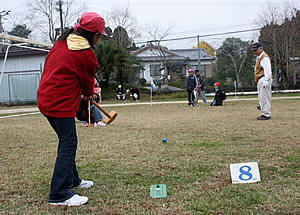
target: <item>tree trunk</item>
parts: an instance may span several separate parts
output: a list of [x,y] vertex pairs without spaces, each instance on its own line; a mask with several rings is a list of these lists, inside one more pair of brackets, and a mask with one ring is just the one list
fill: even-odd
[[104,73],[103,78],[104,80],[105,81],[101,80],[101,88],[108,88],[109,86],[109,73]]
[[242,71],[243,66],[244,66],[246,59],[248,55],[248,47],[245,52],[245,55],[244,55],[239,67],[237,74],[236,73],[237,78],[238,88],[241,89],[243,88],[242,81],[240,79],[240,75]]
[[242,81],[241,81],[240,77],[240,73],[236,73],[237,82],[238,86],[238,89],[243,89]]
[[166,62],[164,63],[164,67],[165,75],[164,73],[165,79],[165,83],[167,87],[169,82],[168,77],[169,73],[168,68]]
[[224,50],[227,56],[229,56],[233,63],[234,68],[234,72],[235,72],[238,85],[238,89],[242,89],[243,88],[242,83],[240,77],[241,68],[245,60],[244,59],[241,63],[240,69],[238,69],[236,60],[233,57],[230,53],[225,50]]
[[123,78],[123,69],[121,68],[118,69],[119,75],[119,79],[120,83],[122,86],[123,87],[124,87],[123,84],[124,83]]

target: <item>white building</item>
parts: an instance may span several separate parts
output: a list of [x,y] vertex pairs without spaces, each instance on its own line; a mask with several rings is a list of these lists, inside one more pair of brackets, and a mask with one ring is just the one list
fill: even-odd
[[207,55],[204,49],[186,49],[170,50],[150,44],[137,50],[132,53],[142,60],[144,68],[145,69],[140,71],[139,78],[144,78],[148,83],[152,80],[156,78],[162,78],[167,76],[174,80],[182,78],[187,76],[187,70],[192,67],[194,70],[199,69],[200,73],[205,77],[212,77],[213,73],[212,64],[216,57]]
[[[3,70],[3,77],[1,69],[0,76],[0,103],[6,103],[29,102],[36,102],[36,95],[42,71],[43,66],[48,52],[32,50],[23,50],[21,51],[9,51],[8,57]],[[0,67],[2,70],[4,61],[5,53],[0,53]]]

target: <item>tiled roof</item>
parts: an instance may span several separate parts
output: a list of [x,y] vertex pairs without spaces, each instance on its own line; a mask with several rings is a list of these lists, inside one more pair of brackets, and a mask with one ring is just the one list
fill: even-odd
[[[178,49],[174,50],[170,50],[170,51],[179,55],[184,56],[190,59],[190,60],[194,60],[198,59],[198,49]],[[213,56],[207,55],[207,54],[203,48],[201,48],[200,51],[200,59],[207,59],[212,60],[216,58]]]
[[[198,60],[198,49],[179,49],[169,50],[165,48],[161,47],[160,48],[161,50],[166,53],[172,56],[173,57],[166,57],[170,60]],[[133,52],[132,53],[136,55],[140,54],[145,51],[151,48],[158,50],[158,47],[152,44],[150,44],[137,50]],[[215,58],[216,57],[212,56],[207,55],[207,54],[203,48],[201,48],[200,51],[200,59],[205,60],[214,60]],[[152,61],[158,60],[162,59],[158,56],[143,56],[142,58],[147,61]]]

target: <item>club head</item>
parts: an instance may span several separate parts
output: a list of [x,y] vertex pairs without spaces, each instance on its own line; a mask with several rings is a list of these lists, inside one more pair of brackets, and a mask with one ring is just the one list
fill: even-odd
[[117,112],[113,111],[112,111],[109,113],[110,117],[106,117],[103,121],[104,123],[109,124],[117,117]]

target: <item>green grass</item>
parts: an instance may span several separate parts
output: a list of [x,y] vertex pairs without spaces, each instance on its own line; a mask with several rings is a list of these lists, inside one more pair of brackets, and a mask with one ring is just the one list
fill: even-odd
[[[272,100],[272,119],[268,121],[256,121],[261,112],[256,110],[257,101],[226,102],[223,107],[212,107],[200,104],[193,108],[183,104],[142,105],[117,107],[113,108],[119,115],[111,125],[99,128],[85,128],[80,126],[80,122],[76,122],[79,142],[76,161],[81,178],[94,180],[95,184],[92,188],[75,192],[89,197],[89,204],[72,208],[51,206],[47,203],[51,177],[56,156],[57,138],[47,121],[41,114],[23,117],[0,119],[0,135],[1,139],[0,158],[0,214],[299,214],[299,163],[300,159],[299,112],[300,100]],[[229,164],[242,162],[258,162],[262,182],[251,184],[232,184],[230,178]],[[152,184],[166,184],[168,197],[163,199],[151,199],[149,195]],[[162,143],[162,137],[167,138],[167,143]],[[113,109],[107,107],[107,112]]]

